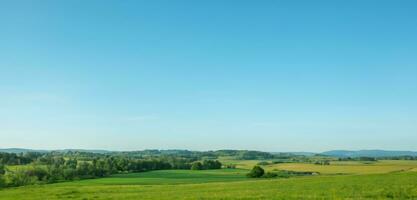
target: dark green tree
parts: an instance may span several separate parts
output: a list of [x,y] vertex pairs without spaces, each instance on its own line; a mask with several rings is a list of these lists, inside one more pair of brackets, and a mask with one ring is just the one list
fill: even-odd
[[65,168],[63,171],[63,176],[65,180],[74,180],[77,176],[77,170],[75,169],[69,168]]
[[203,165],[203,169],[220,169],[222,165],[218,160],[204,160],[202,164]]
[[254,166],[252,170],[247,174],[247,177],[254,178],[258,178],[263,176],[265,172],[264,169],[259,166],[255,165],[257,166]]
[[26,174],[29,176],[34,177],[36,177],[37,182],[38,181],[43,181],[47,179],[48,175],[49,175],[47,170],[45,168],[35,165],[31,166],[33,167],[27,168]]
[[261,177],[266,178],[274,178],[278,176],[278,174],[276,173],[271,172],[267,172]]
[[6,184],[5,179],[3,175],[0,175],[0,189],[6,186]]
[[89,176],[89,166],[92,165],[87,162],[81,162],[77,164],[79,165],[77,167],[76,171],[77,169],[77,174],[82,177],[86,177]]
[[194,162],[191,167],[191,170],[202,170],[203,168],[203,164],[200,162]]
[[0,163],[0,175],[4,175],[5,173],[5,166],[4,165]]
[[10,171],[6,174],[6,178],[11,186],[20,186],[33,184],[35,183],[37,178],[34,176],[30,176],[28,175],[26,170],[24,169],[19,169],[11,171]]
[[65,161],[65,167],[73,169],[76,169],[77,165],[77,160],[75,159],[69,159]]

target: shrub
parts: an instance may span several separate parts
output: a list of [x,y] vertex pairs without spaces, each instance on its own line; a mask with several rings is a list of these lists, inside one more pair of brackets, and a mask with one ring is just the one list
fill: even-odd
[[65,180],[72,180],[76,178],[77,176],[77,171],[75,169],[69,168],[68,169],[64,169],[63,174],[63,176]]
[[35,184],[37,181],[37,177],[29,175],[26,170],[21,169],[17,169],[17,170],[6,173],[6,176],[7,184],[11,186],[19,186]]
[[0,175],[0,188],[2,188],[6,186],[6,184],[5,179],[3,175]]
[[191,167],[191,170],[202,170],[203,168],[203,166],[201,162],[194,162]]
[[275,169],[273,170],[274,172],[277,176],[277,177],[282,178],[287,178],[295,176],[304,176],[317,175],[320,173],[316,172],[298,172],[296,171],[282,170]]
[[234,164],[229,164],[224,166],[226,167],[224,168],[231,169],[235,169],[236,167],[236,165]]
[[262,161],[257,164],[259,165],[270,165],[270,163],[266,161]]
[[0,175],[4,175],[6,171],[5,168],[5,166],[4,165],[0,163]]
[[274,178],[278,176],[276,173],[270,172],[265,173],[262,177],[265,178]]
[[33,166],[26,169],[27,171],[27,175],[32,177],[36,177],[37,181],[41,181],[45,180],[48,176],[48,172],[44,168],[37,166]]
[[257,165],[255,166],[254,166],[252,170],[247,174],[247,177],[254,178],[258,178],[263,176],[265,172],[264,169]]
[[202,164],[203,165],[203,169],[220,169],[222,165],[218,160],[204,160]]

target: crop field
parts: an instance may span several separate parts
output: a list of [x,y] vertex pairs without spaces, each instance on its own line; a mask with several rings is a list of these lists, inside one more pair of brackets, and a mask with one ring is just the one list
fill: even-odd
[[[267,171],[280,170],[287,170],[305,172],[318,172],[321,174],[329,175],[338,174],[371,174],[386,173],[404,171],[417,171],[417,161],[391,160],[380,160],[382,161],[372,162],[346,161],[334,161],[329,165],[319,165],[308,163],[283,163],[267,165],[263,166]],[[229,160],[228,163],[235,163],[237,167],[242,168],[249,169],[253,166],[260,162],[259,161],[253,160],[245,161]]]
[[278,169],[281,170],[304,171],[318,172],[321,174],[373,174],[394,172],[401,171],[410,171],[417,168],[417,162],[413,161],[407,162],[399,162],[391,161],[387,162],[383,161],[379,161],[374,163],[362,164],[358,162],[354,163],[344,163],[332,162],[331,165],[320,165],[300,163],[288,163],[272,165],[264,167],[268,170]]

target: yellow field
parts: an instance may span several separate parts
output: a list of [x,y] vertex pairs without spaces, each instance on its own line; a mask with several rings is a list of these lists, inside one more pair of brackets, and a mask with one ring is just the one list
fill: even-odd
[[[334,161],[329,165],[318,165],[306,163],[285,163],[261,166],[268,171],[277,170],[305,171],[312,172],[317,172],[328,175],[333,174],[374,174],[394,172],[403,171],[417,171],[417,161],[391,160],[382,160],[384,161],[373,162],[369,163],[356,161]],[[225,162],[237,164],[235,166],[239,168],[250,169],[260,161],[253,160],[245,161],[230,160]]]

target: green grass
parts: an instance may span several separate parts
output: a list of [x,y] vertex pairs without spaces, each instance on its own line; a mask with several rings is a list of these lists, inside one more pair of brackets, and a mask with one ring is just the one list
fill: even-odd
[[[106,178],[85,180],[44,185],[27,186],[0,190],[0,199],[30,199],[39,200],[48,199],[52,200],[63,199],[211,199],[417,199],[417,161],[381,161],[370,163],[357,162],[353,161],[333,162],[327,166],[302,163],[285,163],[265,166],[268,172],[274,169],[281,169],[299,171],[318,171],[323,175],[317,176],[297,177],[286,179],[250,179],[245,177],[247,170],[260,161],[229,161],[247,169],[203,170],[199,171],[187,170],[166,170],[127,174],[119,174]],[[350,174],[348,175],[334,175],[336,174]]]
[[178,184],[204,183],[215,182],[224,182],[237,181],[248,180],[245,175],[249,171],[242,169],[222,169],[220,170],[202,170],[198,171],[192,170],[166,170],[154,171],[143,173],[117,174],[107,178],[93,179],[61,183],[58,184],[62,185],[74,186],[87,185],[155,185]]
[[5,189],[0,191],[0,199],[30,199],[41,200],[48,199],[52,200],[59,199],[170,199],[417,199],[417,173],[409,172],[405,173],[376,174],[364,175],[332,176],[319,176],[285,179],[276,179],[270,180],[260,179],[248,181],[219,182],[192,184],[171,184],[169,185],[158,182],[154,185],[141,184],[137,185],[118,185],[94,184],[55,184]]

